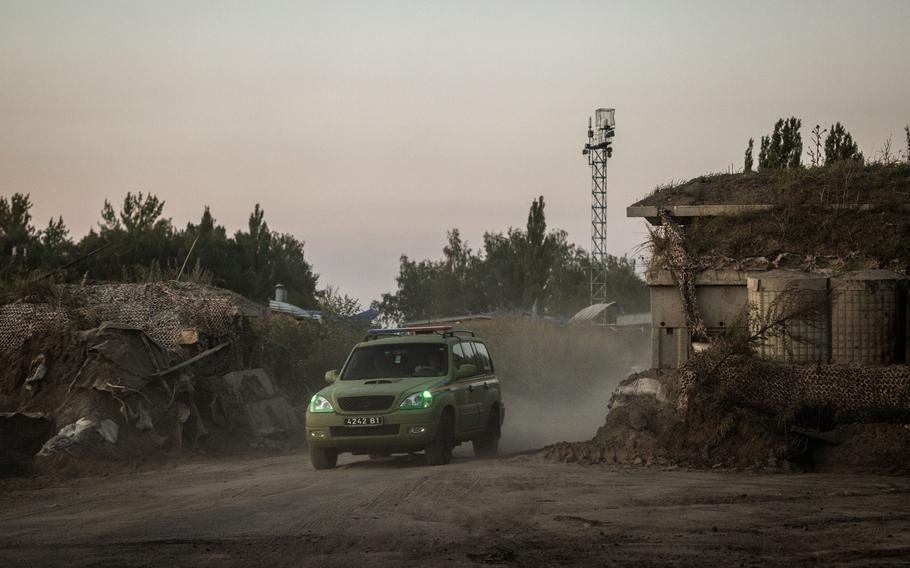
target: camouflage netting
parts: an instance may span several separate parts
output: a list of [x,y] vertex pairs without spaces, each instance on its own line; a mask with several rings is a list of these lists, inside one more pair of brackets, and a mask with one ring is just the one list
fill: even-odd
[[834,415],[839,422],[863,422],[904,420],[910,418],[910,365],[873,366],[853,365],[789,365],[742,357],[734,357],[718,360],[705,354],[691,358],[680,371],[678,409],[685,411],[689,402],[691,389],[703,386],[718,389],[729,402],[749,406],[770,414],[786,417],[806,408],[824,409]]
[[31,337],[51,330],[64,328],[78,321],[83,328],[96,326],[105,321],[134,326],[142,330],[169,351],[178,351],[181,343],[181,332],[190,329],[198,331],[201,343],[231,340],[244,332],[243,316],[261,315],[262,309],[257,305],[230,291],[202,285],[172,281],[143,284],[109,284],[82,286],[63,286],[61,295],[66,298],[66,305],[34,304],[10,304],[0,307],[0,352],[9,353],[18,349]]
[[666,244],[665,249],[659,254],[655,254],[652,258],[652,270],[662,262],[667,265],[677,282],[680,291],[685,313],[687,327],[693,338],[703,339],[707,337],[706,326],[698,308],[695,285],[695,279],[698,273],[703,267],[690,256],[685,247],[685,237],[681,227],[675,222],[670,214],[662,209],[659,213],[662,225],[663,234]]
[[70,324],[70,318],[65,311],[47,304],[14,303],[0,306],[0,353],[12,353],[20,349],[29,338],[56,330],[67,328]]

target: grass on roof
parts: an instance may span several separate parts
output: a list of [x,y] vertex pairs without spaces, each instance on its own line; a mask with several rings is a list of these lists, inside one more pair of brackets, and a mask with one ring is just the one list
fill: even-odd
[[854,162],[841,162],[827,167],[805,168],[761,172],[705,175],[680,183],[673,183],[658,187],[652,194],[636,204],[647,206],[740,204],[764,204],[845,205],[861,203],[888,205],[910,205],[910,164],[862,164]]

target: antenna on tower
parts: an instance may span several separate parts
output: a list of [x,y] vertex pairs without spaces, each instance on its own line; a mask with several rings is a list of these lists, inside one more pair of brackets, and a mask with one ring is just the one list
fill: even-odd
[[591,275],[590,280],[591,304],[606,303],[607,256],[607,161],[612,155],[612,140],[615,133],[615,108],[600,108],[595,111],[593,122],[589,116],[587,133],[588,139],[583,151],[591,168],[591,236],[592,240],[591,253]]

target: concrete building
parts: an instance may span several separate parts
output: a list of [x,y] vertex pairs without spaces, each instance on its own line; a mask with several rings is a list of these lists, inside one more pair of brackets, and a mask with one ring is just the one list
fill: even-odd
[[[731,327],[755,325],[756,319],[767,318],[770,310],[780,309],[774,299],[785,293],[802,292],[800,298],[819,297],[819,313],[793,323],[799,340],[778,337],[767,339],[757,347],[758,356],[794,364],[856,363],[878,365],[906,362],[910,357],[910,318],[907,300],[907,279],[905,275],[885,270],[845,272],[826,270],[810,272],[799,270],[779,270],[780,266],[767,260],[744,262],[729,259],[729,267],[701,270],[695,275],[694,282],[696,304],[708,336],[719,335]],[[646,276],[651,302],[651,336],[652,368],[676,368],[686,362],[701,345],[693,342],[687,321],[682,294],[676,278],[669,269],[651,270]],[[639,203],[627,208],[627,216],[644,218],[654,225],[660,225],[660,211],[669,212],[674,222],[684,226],[701,217],[731,216],[772,210],[770,205],[686,205],[661,207]]]

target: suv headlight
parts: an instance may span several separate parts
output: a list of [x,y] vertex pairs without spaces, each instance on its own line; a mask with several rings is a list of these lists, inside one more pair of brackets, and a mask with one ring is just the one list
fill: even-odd
[[423,391],[414,393],[406,397],[401,403],[399,407],[401,409],[421,409],[428,408],[432,403],[432,392],[425,390]]
[[309,408],[310,412],[317,413],[334,412],[334,409],[330,402],[325,397],[318,395],[313,395],[310,402]]

